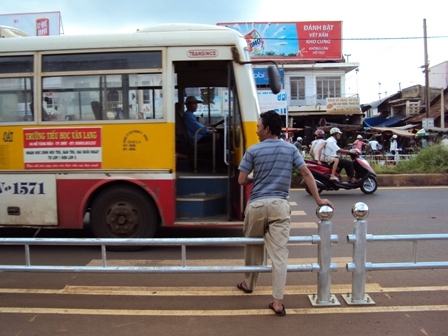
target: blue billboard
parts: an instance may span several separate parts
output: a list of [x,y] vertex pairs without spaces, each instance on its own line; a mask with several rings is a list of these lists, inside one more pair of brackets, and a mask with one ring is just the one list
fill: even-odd
[[[257,69],[253,69],[254,73],[254,77],[257,85],[268,85],[269,83],[267,71],[267,68],[255,68]],[[280,74],[281,78],[281,84],[284,84],[284,69],[279,69]]]

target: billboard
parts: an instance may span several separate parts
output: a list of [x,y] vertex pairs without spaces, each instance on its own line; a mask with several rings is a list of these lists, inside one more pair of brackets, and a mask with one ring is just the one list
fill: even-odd
[[[255,68],[253,69],[254,73],[254,77],[256,82],[256,85],[267,85],[269,84],[269,80],[267,70],[267,68]],[[284,84],[284,69],[279,69],[280,77],[281,84]]]
[[342,21],[313,21],[311,22],[235,22],[219,23],[216,25],[225,26],[237,30],[246,38],[252,59],[293,60],[342,60]]
[[0,25],[16,28],[32,36],[41,36],[60,35],[60,29],[61,23],[60,12],[37,12],[33,13],[27,13],[5,14],[0,14]]
[[286,90],[282,90],[277,94],[272,93],[270,90],[258,90],[257,92],[258,96],[259,104],[261,112],[265,112],[269,110],[273,110],[279,114],[286,114],[288,106],[287,95]]

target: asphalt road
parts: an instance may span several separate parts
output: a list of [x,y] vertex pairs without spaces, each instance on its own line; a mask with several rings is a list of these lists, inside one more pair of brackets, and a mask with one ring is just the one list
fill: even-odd
[[[261,274],[258,288],[251,295],[243,293],[234,287],[242,278],[241,274],[215,273],[211,274],[122,274],[1,272],[0,277],[0,335],[181,335],[318,335],[448,335],[448,270],[397,270],[367,272],[366,292],[374,301],[375,305],[348,306],[340,295],[351,292],[352,273],[345,271],[345,264],[351,261],[354,247],[346,242],[346,235],[353,233],[354,219],[351,214],[351,207],[357,202],[364,202],[369,206],[368,233],[377,235],[436,233],[448,233],[448,187],[422,187],[418,188],[380,188],[374,195],[364,195],[358,190],[322,193],[322,197],[329,198],[336,207],[332,220],[333,234],[339,235],[339,242],[332,247],[332,261],[338,263],[338,271],[331,274],[332,292],[340,302],[340,306],[324,307],[312,307],[308,295],[316,293],[317,273],[289,273],[285,295],[286,317],[277,317],[267,308],[271,298],[270,273]],[[31,263],[58,265],[94,265],[100,263],[101,255],[98,247],[76,247],[31,247]],[[133,265],[180,265],[180,247],[152,247],[130,253],[108,252],[108,264]],[[293,190],[290,199],[292,210],[292,236],[317,234],[316,207],[312,198],[302,190]],[[188,264],[201,265],[242,265],[243,247],[193,247],[187,249]],[[409,242],[370,242],[367,246],[367,262],[408,262],[413,260],[413,245]],[[160,230],[158,237],[241,237],[241,229],[214,229],[192,229]],[[417,249],[419,261],[448,261],[448,241],[419,242]],[[317,262],[317,246],[308,244],[290,245],[290,264]],[[24,264],[24,248],[15,246],[0,246],[0,264]],[[39,237],[90,236],[89,231],[41,231]],[[2,230],[2,236],[33,236],[31,230]]]

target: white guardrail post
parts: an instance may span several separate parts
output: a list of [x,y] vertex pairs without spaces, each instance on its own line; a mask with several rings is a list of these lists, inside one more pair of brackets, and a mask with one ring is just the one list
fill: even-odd
[[365,293],[366,275],[366,253],[367,231],[367,222],[365,219],[369,213],[368,207],[365,203],[359,202],[352,207],[352,214],[356,219],[354,222],[354,235],[347,235],[347,242],[353,244],[353,263],[347,263],[346,270],[352,272],[352,293],[342,294],[342,296],[348,305],[371,305],[376,303]]
[[333,217],[333,209],[328,206],[323,206],[316,209],[316,214],[320,221],[318,224],[318,233],[320,240],[318,247],[318,258],[319,270],[317,278],[317,294],[308,295],[310,301],[313,306],[339,306],[340,304],[335,295],[331,295],[331,271],[337,271],[337,263],[331,263],[332,250],[331,245],[333,242],[338,243],[338,235],[332,235],[332,224],[329,220]]

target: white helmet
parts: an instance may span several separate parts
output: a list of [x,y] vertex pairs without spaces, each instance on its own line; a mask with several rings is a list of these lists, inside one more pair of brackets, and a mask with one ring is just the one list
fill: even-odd
[[298,136],[300,137],[297,137],[296,141],[302,141],[303,140],[302,137]]
[[363,137],[361,135],[357,135],[357,139],[363,139]]
[[394,134],[392,137],[393,138],[397,138],[397,135]]
[[335,127],[333,127],[332,129],[331,127],[330,134],[332,135],[336,133],[342,134],[342,133],[339,128]]

